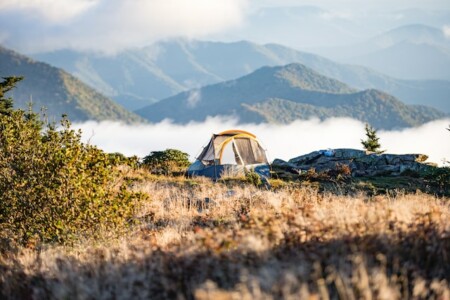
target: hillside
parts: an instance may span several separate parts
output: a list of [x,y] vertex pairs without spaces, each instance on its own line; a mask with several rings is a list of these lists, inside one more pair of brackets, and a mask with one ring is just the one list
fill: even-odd
[[426,81],[412,81],[396,79],[379,73],[367,68],[353,65],[340,64],[322,57],[275,44],[261,45],[245,41],[231,43],[174,40],[158,43],[152,46],[123,52],[113,56],[106,56],[98,54],[69,51],[60,51],[35,55],[34,57],[65,69],[82,80],[129,109],[138,109],[164,98],[169,97],[186,90],[237,78],[248,74],[264,66],[275,66],[293,63],[300,63],[324,75],[338,80],[358,89],[378,89],[393,95],[408,104],[426,104],[445,111],[450,112],[447,95],[450,94],[450,82],[442,80]]
[[373,90],[357,91],[336,80],[323,76],[300,64],[292,64],[281,67],[264,67],[248,75],[235,80],[208,86],[203,88],[181,93],[137,111],[138,114],[152,122],[158,122],[164,119],[170,119],[177,123],[186,123],[190,121],[203,121],[209,116],[235,116],[242,122],[268,122],[287,123],[297,119],[308,119],[314,117],[324,118],[329,117],[350,117],[370,123],[378,128],[396,128],[414,126],[445,116],[445,114],[434,109],[421,106],[407,106],[392,96],[381,91]]
[[16,88],[9,93],[14,99],[14,107],[26,109],[31,101],[33,104],[33,109],[38,111],[45,106],[46,113],[50,119],[59,119],[62,114],[67,114],[72,121],[79,121],[94,120],[98,121],[107,120],[112,120],[130,123],[143,121],[139,116],[125,109],[88,86],[75,77],[60,69],[51,66],[45,63],[39,62],[10,50],[0,47],[0,77],[15,76],[24,76],[24,80],[18,83]]

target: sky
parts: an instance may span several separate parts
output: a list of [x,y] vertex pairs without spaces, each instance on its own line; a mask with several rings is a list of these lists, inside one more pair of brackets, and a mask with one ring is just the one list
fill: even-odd
[[[398,10],[416,9],[433,12],[437,14],[450,10],[450,2],[446,0],[342,0],[338,1],[334,0],[214,0],[80,0],[0,0],[0,44],[28,54],[67,48],[81,50],[88,50],[112,53],[128,48],[145,46],[157,41],[177,37],[192,39],[253,39],[264,42],[258,34],[254,17],[263,7],[314,6],[326,10],[315,19],[301,20],[294,24],[293,32],[305,29],[313,35],[321,34],[325,31],[339,27],[339,38],[346,42],[352,42],[365,35],[369,36],[386,28],[382,26],[390,23],[392,18],[402,18]],[[450,26],[450,19],[446,25],[437,15],[430,14],[427,20],[418,19],[418,21],[437,20],[433,25]],[[317,46],[317,41],[311,38],[305,42],[309,46]],[[277,36],[267,33],[264,38],[274,40]],[[350,27],[345,27],[344,22],[349,22]],[[317,28],[323,25],[323,30]]]

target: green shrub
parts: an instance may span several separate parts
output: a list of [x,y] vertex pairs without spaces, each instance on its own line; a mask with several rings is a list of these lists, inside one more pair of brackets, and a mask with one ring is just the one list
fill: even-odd
[[143,159],[143,165],[149,169],[151,173],[161,175],[177,175],[185,172],[187,168],[190,164],[189,159],[189,155],[179,150],[173,149],[167,149],[163,151],[153,151]]
[[111,164],[118,165],[125,165],[135,168],[138,166],[139,158],[136,156],[134,156],[128,157],[121,153],[117,152],[113,153],[108,153],[108,157]]
[[251,184],[257,187],[261,186],[263,183],[261,179],[260,175],[253,170],[247,172],[245,176],[246,177],[246,181]]
[[433,168],[429,168],[429,170],[424,173],[424,177],[429,183],[429,184],[437,186],[443,193],[445,195],[450,195],[450,167],[431,167]]
[[107,154],[94,146],[83,144],[81,140],[81,132],[72,130],[69,121],[64,117],[61,122],[61,128],[57,129],[52,125],[44,125],[34,113],[14,110],[7,114],[0,115],[0,236],[11,239],[20,244],[26,244],[31,241],[64,243],[71,240],[76,236],[96,234],[100,228],[111,230],[126,227],[133,216],[135,200],[142,195],[128,191],[126,187],[119,184],[118,170]]

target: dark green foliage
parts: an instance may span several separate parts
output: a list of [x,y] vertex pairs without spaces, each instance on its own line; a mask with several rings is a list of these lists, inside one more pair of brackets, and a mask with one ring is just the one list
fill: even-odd
[[134,168],[137,167],[139,159],[137,156],[134,156],[128,157],[121,153],[117,152],[113,153],[108,153],[108,157],[111,164],[117,165],[121,164],[122,165],[127,165]]
[[367,140],[361,140],[361,144],[362,144],[365,150],[377,153],[378,155],[386,151],[384,150],[380,150],[381,146],[379,142],[379,138],[377,135],[377,130],[373,128],[373,127],[366,123],[365,128]]
[[449,196],[450,194],[450,167],[441,167],[439,168],[431,168],[422,176],[432,185],[437,186],[444,195]]
[[13,76],[11,77],[5,77],[3,78],[4,82],[0,82],[0,114],[4,115],[8,115],[12,112],[13,108],[13,100],[11,97],[7,98],[6,99],[5,94],[9,91],[14,88],[16,83],[23,79],[23,77],[17,77]]
[[251,184],[257,187],[261,186],[263,183],[261,179],[260,175],[253,170],[251,170],[245,174],[246,181]]
[[190,164],[189,159],[189,155],[179,150],[173,149],[167,149],[163,151],[153,151],[143,159],[143,165],[149,169],[152,173],[160,175],[162,174],[167,175],[176,175],[184,172]]
[[27,113],[21,110],[12,110],[9,115],[0,115],[0,238],[9,238],[20,244],[27,244],[31,242],[57,242],[64,243],[71,240],[76,236],[97,234],[99,229],[118,229],[126,227],[133,216],[135,201],[140,195],[129,191],[121,184],[116,165],[105,152],[95,147],[81,143],[81,132],[72,130],[69,122],[66,118],[62,118],[60,130],[53,125],[46,125],[32,112]]

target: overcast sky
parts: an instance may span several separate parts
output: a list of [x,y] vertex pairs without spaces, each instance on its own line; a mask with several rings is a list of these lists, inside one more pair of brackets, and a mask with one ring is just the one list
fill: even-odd
[[[251,38],[252,28],[249,19],[253,13],[262,7],[314,5],[328,11],[323,20],[328,21],[332,18],[346,18],[363,16],[363,20],[371,16],[371,12],[386,12],[414,8],[425,10],[450,10],[450,0],[444,0],[320,0],[311,1],[277,0],[118,0],[0,0],[0,44],[28,54],[35,52],[67,48],[113,52],[126,48],[144,46],[159,40],[176,37],[202,39],[226,37],[230,31],[232,39],[244,39]],[[317,27],[317,22],[307,28],[312,34]],[[272,38],[267,36],[267,41]]]

